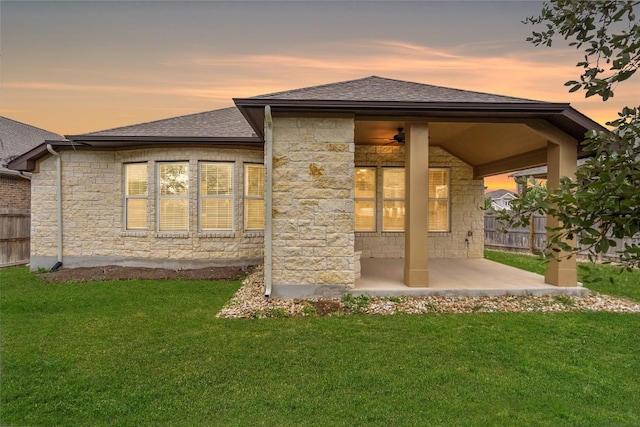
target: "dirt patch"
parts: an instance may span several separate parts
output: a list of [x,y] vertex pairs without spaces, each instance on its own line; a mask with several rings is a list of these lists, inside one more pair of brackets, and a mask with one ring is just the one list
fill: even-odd
[[317,300],[313,301],[308,301],[315,309],[318,315],[324,316],[338,313],[345,312],[340,301],[332,300]]
[[244,276],[252,271],[254,267],[212,267],[200,269],[184,270],[179,270],[152,268],[112,266],[105,266],[103,267],[90,267],[62,269],[56,272],[39,274],[38,276],[50,283],[83,282],[117,280],[146,279],[158,280],[163,279],[202,280],[235,280]]

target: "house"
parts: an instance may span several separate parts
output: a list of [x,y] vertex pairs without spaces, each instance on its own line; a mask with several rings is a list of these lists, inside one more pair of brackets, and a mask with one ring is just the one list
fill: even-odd
[[[528,181],[532,178],[538,181],[546,180],[547,176],[547,166],[540,166],[538,167],[530,168],[515,172],[509,175],[509,178],[513,178],[516,182],[518,195],[524,191],[522,180],[524,179]],[[577,163],[577,167],[584,165],[589,158],[584,157],[578,159]]]
[[62,136],[33,126],[0,116],[0,267],[25,263],[29,262],[29,224],[31,197],[30,173],[8,169],[7,164],[19,155],[41,144],[46,140],[65,140]]
[[[579,141],[587,130],[604,128],[565,103],[552,103],[441,87],[373,76],[365,78],[233,100],[235,107],[68,137],[68,141],[48,141],[10,162],[11,169],[33,172],[32,269],[61,264],[71,267],[113,264],[191,268],[198,266],[265,263],[265,295],[288,297],[343,294],[355,285],[359,258],[404,258],[404,283],[410,287],[429,287],[429,262],[441,258],[481,258],[483,254],[483,177],[548,164],[550,186],[575,172]],[[550,263],[545,281],[558,286],[577,286],[575,262]]]
[[498,210],[510,210],[510,201],[517,197],[516,194],[508,190],[503,189],[499,189],[489,192],[485,193],[485,198],[491,200],[491,205],[493,209]]

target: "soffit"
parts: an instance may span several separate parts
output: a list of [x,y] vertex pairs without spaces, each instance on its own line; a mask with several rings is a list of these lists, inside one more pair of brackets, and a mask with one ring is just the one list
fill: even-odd
[[[548,139],[533,130],[528,126],[522,123],[464,122],[429,122],[429,145],[440,147],[473,167],[479,167],[512,158],[517,158],[546,149]],[[394,120],[390,121],[356,120],[355,125],[355,144],[370,145],[399,145],[392,140],[399,126],[406,128],[408,121]],[[536,156],[531,166],[537,166],[540,156]]]

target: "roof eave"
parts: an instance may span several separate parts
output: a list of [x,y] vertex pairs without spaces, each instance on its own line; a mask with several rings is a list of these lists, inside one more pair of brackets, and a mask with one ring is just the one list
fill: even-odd
[[35,170],[37,162],[52,154],[46,149],[49,143],[55,148],[62,149],[79,149],[83,150],[102,149],[126,149],[156,147],[179,143],[191,146],[214,146],[220,148],[235,148],[262,149],[264,143],[257,137],[218,138],[214,137],[179,137],[123,136],[116,137],[104,136],[68,135],[68,141],[47,141],[13,160],[7,165],[8,169],[27,172]]
[[24,153],[11,161],[7,164],[7,168],[12,170],[26,172],[31,172],[35,170],[37,161],[52,154],[47,149],[47,145],[57,148],[63,147],[64,148],[77,148],[79,144],[69,141],[51,140],[53,141],[45,141],[41,144]]
[[571,107],[568,103],[524,102],[419,102],[397,101],[355,101],[333,100],[302,100],[278,99],[233,98],[234,102],[241,112],[246,108],[263,108],[267,105],[282,109],[291,108],[297,110],[303,109],[308,110],[378,110],[382,112],[386,110],[427,111],[454,110],[459,111],[535,111],[558,112]]
[[388,101],[354,101],[277,99],[233,98],[236,105],[250,125],[258,135],[263,136],[264,108],[268,104],[274,111],[287,112],[334,112],[349,113],[373,116],[426,116],[430,118],[515,118],[542,118],[547,120],[551,117],[564,117],[559,121],[563,128],[570,128],[572,136],[581,138],[588,129],[605,129],[598,124],[571,107],[569,103],[525,102],[410,102]]
[[113,136],[105,135],[67,135],[66,137],[73,142],[84,143],[91,145],[96,143],[107,142],[157,143],[218,143],[222,142],[227,143],[258,143],[263,141],[258,136],[247,137],[211,137],[207,136],[203,137],[185,136],[158,136],[146,135],[142,136],[134,135],[117,135]]
[[23,171],[19,171],[8,169],[9,168],[0,167],[0,176],[8,176],[14,178],[19,178],[27,180],[31,180],[31,174],[27,172]]

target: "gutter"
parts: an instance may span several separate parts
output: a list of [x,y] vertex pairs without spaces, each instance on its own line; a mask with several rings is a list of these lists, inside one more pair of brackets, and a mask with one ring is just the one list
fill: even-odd
[[57,213],[57,261],[50,270],[50,272],[56,272],[62,265],[62,239],[63,235],[62,210],[62,190],[61,167],[61,156],[52,148],[51,144],[47,144],[46,148],[50,153],[56,157],[56,169],[57,173],[56,180],[56,191]]
[[266,298],[270,297],[272,290],[272,211],[273,177],[273,122],[270,105],[266,105],[264,110],[265,114],[264,129],[265,133],[264,144],[264,157],[266,177],[265,188],[265,224],[264,247],[264,293]]
[[0,166],[0,175],[4,175],[7,176],[25,178],[23,179],[31,180],[31,175],[22,171],[20,171],[12,170],[2,166]]
[[140,142],[149,143],[149,142],[161,144],[164,143],[194,143],[213,144],[217,143],[236,144],[240,145],[245,144],[258,144],[262,142],[257,136],[241,137],[214,137],[174,136],[148,136],[124,135],[104,136],[100,135],[96,136],[88,135],[66,135],[65,137],[77,144],[78,143],[89,143],[104,142],[108,143],[117,142],[129,142],[133,143]]

